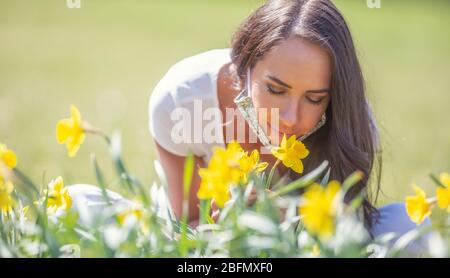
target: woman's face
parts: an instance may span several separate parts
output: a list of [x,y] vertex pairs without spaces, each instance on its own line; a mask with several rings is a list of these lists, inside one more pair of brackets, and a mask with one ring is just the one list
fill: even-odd
[[[280,142],[284,133],[289,137],[293,135],[300,136],[305,134],[316,125],[327,108],[330,101],[331,61],[329,54],[322,47],[300,38],[290,38],[274,47],[257,63],[251,72],[251,93],[255,108],[267,108],[267,119],[259,118],[260,124],[274,145]],[[271,108],[279,108],[279,123],[271,121]]]

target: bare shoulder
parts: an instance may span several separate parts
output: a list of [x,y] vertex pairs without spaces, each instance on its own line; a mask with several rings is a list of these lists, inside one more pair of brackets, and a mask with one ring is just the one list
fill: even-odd
[[225,64],[220,68],[217,79],[217,92],[219,101],[219,105],[223,114],[226,108],[235,108],[234,99],[240,92],[239,88],[239,84],[234,64],[230,63]]

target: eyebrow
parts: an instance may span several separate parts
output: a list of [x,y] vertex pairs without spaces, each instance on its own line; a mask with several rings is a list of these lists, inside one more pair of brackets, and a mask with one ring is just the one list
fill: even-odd
[[267,75],[268,78],[281,85],[290,89],[292,89],[292,87],[286,83],[273,76],[269,75]]
[[[286,83],[275,77],[271,75],[267,75],[268,78],[277,83],[280,85],[281,85],[290,89],[292,89],[292,87]],[[324,88],[322,89],[308,90],[305,92],[310,93],[330,93],[330,89],[328,88]]]
[[330,89],[326,88],[322,88],[324,89],[309,90],[305,91],[308,93],[330,93]]

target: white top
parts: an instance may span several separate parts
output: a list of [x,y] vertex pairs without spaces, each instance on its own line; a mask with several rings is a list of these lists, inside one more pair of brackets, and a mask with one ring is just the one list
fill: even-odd
[[[222,126],[222,118],[220,114],[208,115],[203,113],[209,108],[214,108],[215,112],[220,112],[219,107],[217,88],[218,72],[223,65],[231,61],[231,48],[210,50],[181,60],[172,66],[158,83],[152,92],[149,103],[149,129],[155,141],[169,152],[181,156],[187,156],[191,150],[197,156],[203,157],[207,163],[212,156],[213,146],[225,147]],[[183,134],[191,140],[177,141],[181,136],[174,136],[182,127],[189,132]],[[216,126],[215,132],[211,132],[213,140],[205,140],[202,132],[211,131],[211,124]],[[190,118],[182,117],[187,113]],[[172,113],[177,108],[178,113]]]

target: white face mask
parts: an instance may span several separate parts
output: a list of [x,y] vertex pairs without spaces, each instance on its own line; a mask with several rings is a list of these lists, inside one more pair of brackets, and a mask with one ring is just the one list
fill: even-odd
[[[250,68],[248,68],[247,73],[247,78],[246,87],[234,100],[238,108],[252,130],[256,134],[258,138],[264,146],[269,148],[274,147],[271,143],[269,138],[262,128],[259,124],[257,119],[257,115],[255,110],[251,96],[251,75]],[[309,136],[316,131],[325,124],[326,120],[325,112],[321,118],[321,119],[314,128],[307,133],[297,138],[298,141],[303,141]]]

